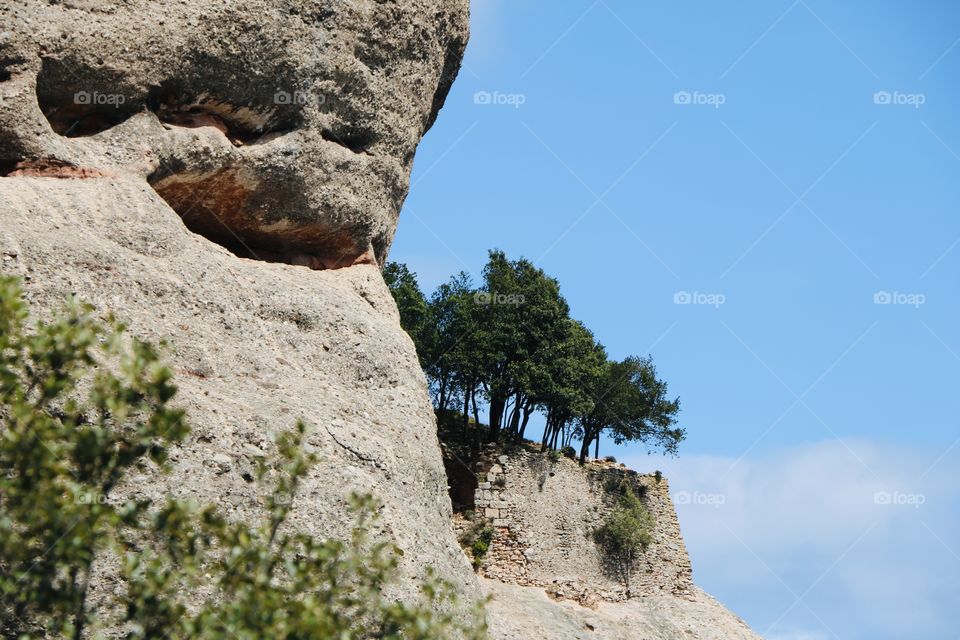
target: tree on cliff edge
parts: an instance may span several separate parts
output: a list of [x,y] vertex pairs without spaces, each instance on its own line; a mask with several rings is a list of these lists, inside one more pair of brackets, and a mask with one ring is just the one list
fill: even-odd
[[617,443],[638,442],[674,455],[685,432],[675,426],[680,401],[667,399],[667,384],[657,377],[651,358],[629,357],[621,361],[610,361],[604,348],[583,324],[570,318],[568,305],[560,292],[559,282],[525,259],[511,260],[501,251],[492,250],[484,268],[482,281],[477,287],[463,271],[439,287],[426,303],[413,274],[404,266],[389,262],[383,275],[397,303],[403,325],[415,342],[438,412],[458,411],[467,430],[470,416],[479,424],[479,397],[488,407],[488,440],[522,440],[532,413],[539,410],[547,417],[542,440],[543,449],[569,445],[572,438],[580,439],[580,463],[584,463],[591,445],[598,446],[603,434]]
[[658,378],[651,358],[629,357],[619,362],[608,361],[604,366],[601,375],[593,379],[589,395],[595,400],[592,409],[579,417],[578,424],[581,446],[579,457],[581,464],[585,461],[591,444],[597,441],[604,432],[617,443],[637,442],[645,444],[649,449],[660,449],[668,454],[675,455],[679,444],[685,437],[685,431],[674,427],[679,409],[679,399],[667,399],[667,383]]

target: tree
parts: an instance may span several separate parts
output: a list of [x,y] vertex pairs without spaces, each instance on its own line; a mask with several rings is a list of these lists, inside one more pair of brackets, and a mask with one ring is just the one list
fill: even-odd
[[[155,505],[143,500],[118,498],[113,491],[131,468],[165,466],[168,449],[183,440],[189,431],[183,411],[172,406],[176,390],[154,347],[127,336],[117,322],[97,323],[91,308],[72,301],[60,318],[27,330],[27,311],[17,282],[0,277],[0,591],[0,632],[4,638],[91,638],[106,629],[123,628],[127,638],[215,639],[240,638],[356,639],[369,637],[415,639],[483,636],[482,625],[459,625],[451,615],[453,596],[450,586],[427,575],[421,601],[408,604],[390,601],[382,593],[395,575],[398,549],[367,539],[377,509],[371,497],[353,497],[356,525],[349,540],[318,540],[284,530],[300,481],[314,461],[303,449],[304,424],[278,438],[278,462],[261,465],[260,480],[272,486],[266,496],[267,516],[259,526],[227,521],[213,505],[202,508],[172,498]],[[118,559],[123,588],[98,596],[107,600],[90,603],[89,581],[97,569],[110,572],[111,559]]]
[[547,376],[546,367],[555,355],[564,336],[570,308],[560,294],[559,283],[527,260],[510,261],[502,251],[492,250],[484,270],[484,283],[478,297],[486,302],[481,320],[485,333],[482,345],[484,354],[482,383],[489,402],[490,440],[496,439],[501,429],[507,427],[512,435],[519,435],[521,422],[525,423],[535,405],[534,399]]
[[629,485],[623,485],[616,506],[601,526],[594,531],[593,538],[601,554],[602,564],[629,590],[631,576],[636,566],[639,555],[651,544],[654,521],[652,516]]
[[459,411],[465,429],[471,416],[479,424],[479,398],[487,403],[490,442],[504,437],[522,441],[532,412],[541,411],[547,419],[541,449],[567,447],[576,438],[580,438],[580,462],[584,463],[591,444],[598,446],[603,433],[619,444],[635,440],[674,455],[685,433],[674,426],[680,402],[666,399],[667,384],[658,378],[651,359],[631,357],[621,362],[608,361],[605,349],[583,324],[570,318],[568,304],[561,294],[559,282],[525,259],[510,260],[503,251],[491,250],[480,285],[475,287],[469,275],[462,272],[439,287],[425,304],[414,275],[401,265],[388,265],[385,276],[398,305],[404,326],[422,346],[418,347],[438,412]]
[[422,367],[426,369],[433,356],[433,347],[435,330],[427,301],[417,282],[416,275],[404,265],[396,262],[388,262],[383,269],[384,280],[394,299],[399,312],[401,325],[413,341]]
[[592,382],[591,395],[594,400],[593,408],[579,418],[578,424],[581,434],[580,464],[584,463],[592,443],[599,440],[602,433],[608,432],[616,444],[628,442],[642,442],[650,449],[661,448],[665,453],[675,455],[678,445],[685,437],[685,431],[674,427],[679,409],[679,399],[667,400],[667,384],[656,376],[656,370],[650,357],[640,358],[631,356],[619,362],[607,362],[601,375]]
[[558,438],[569,431],[569,427],[576,417],[590,412],[595,404],[589,392],[594,380],[600,375],[607,358],[605,350],[595,339],[592,333],[580,322],[567,319],[564,336],[558,346],[553,358],[548,363],[548,375],[538,387],[535,400],[546,416],[542,445],[542,452],[549,448],[558,449],[569,441],[558,442]]

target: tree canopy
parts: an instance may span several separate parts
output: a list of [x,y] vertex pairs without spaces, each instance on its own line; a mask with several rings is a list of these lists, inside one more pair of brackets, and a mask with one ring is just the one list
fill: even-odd
[[522,439],[532,413],[539,411],[546,417],[542,448],[559,449],[579,440],[581,463],[604,434],[616,443],[638,442],[673,455],[686,433],[675,425],[680,400],[667,398],[667,384],[658,377],[651,357],[632,356],[613,361],[586,325],[570,317],[569,305],[561,294],[559,282],[525,259],[510,260],[503,251],[491,250],[478,284],[464,271],[452,277],[427,297],[418,285],[415,275],[404,265],[388,262],[383,275],[398,305],[402,326],[411,335],[428,380],[436,411],[443,414],[454,412],[461,416],[464,429],[479,428],[481,407],[487,411],[486,439],[493,440],[504,438]]

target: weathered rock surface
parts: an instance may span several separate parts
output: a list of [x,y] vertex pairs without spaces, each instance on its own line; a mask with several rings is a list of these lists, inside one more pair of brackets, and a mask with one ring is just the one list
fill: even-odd
[[[619,601],[629,597],[666,594],[688,596],[693,585],[691,567],[666,479],[653,474],[641,475],[615,463],[592,461],[583,467],[568,458],[553,460],[540,454],[537,447],[517,447],[505,455],[491,446],[477,465],[482,480],[476,488],[472,510],[487,519],[496,532],[481,566],[483,575],[508,583],[546,587],[557,597],[587,602],[596,600]],[[592,538],[592,532],[603,524],[616,504],[618,488],[622,482],[632,487],[654,519],[651,543],[631,573],[629,590],[622,585],[619,574],[606,565]]]
[[[404,550],[398,595],[409,598],[428,565],[457,586],[467,604],[478,596],[477,583],[454,538],[432,411],[415,353],[375,264],[386,258],[418,141],[434,120],[458,68],[468,31],[467,0],[207,0],[200,2],[145,0],[14,0],[0,5],[0,272],[24,276],[26,293],[38,314],[52,313],[70,293],[118,316],[136,335],[165,342],[195,432],[174,454],[172,476],[131,478],[125,490],[154,498],[170,492],[221,505],[239,519],[263,515],[253,474],[255,458],[270,450],[272,435],[303,417],[314,429],[308,443],[321,457],[292,512],[291,526],[319,536],[345,534],[351,525],[344,503],[351,491],[374,493],[383,503],[381,536]],[[321,273],[308,268],[355,266]],[[251,261],[238,255],[297,265]]]
[[[51,315],[71,293],[120,318],[140,337],[165,343],[194,430],[188,442],[172,452],[173,474],[131,477],[122,491],[155,499],[167,493],[218,504],[233,517],[253,520],[262,514],[261,494],[253,480],[255,459],[270,451],[273,434],[302,418],[314,427],[307,443],[322,459],[303,484],[289,526],[319,536],[343,536],[349,529],[344,500],[353,491],[375,494],[384,503],[379,536],[403,549],[396,596],[410,600],[427,566],[455,585],[466,605],[479,600],[482,589],[457,543],[433,415],[419,363],[376,265],[386,258],[406,191],[415,147],[436,116],[458,68],[467,36],[467,0],[10,0],[0,4],[0,273],[20,275],[34,311]],[[649,567],[653,597],[583,608],[571,599],[552,600],[540,589],[483,581],[493,597],[490,614],[493,638],[754,638],[742,624],[697,589],[686,592],[690,573],[669,504],[661,501],[666,527]],[[585,539],[554,546],[547,522],[580,537],[592,524],[590,486],[576,499],[538,503],[532,471],[513,475],[487,506],[504,531],[521,526],[529,585],[554,580],[561,569],[576,575],[552,590],[604,588],[595,562],[570,559],[584,550]],[[508,459],[498,473],[517,472]]]
[[491,635],[499,640],[630,640],[756,640],[761,639],[745,623],[696,586],[691,596],[686,598],[664,595],[644,597],[617,603],[601,602],[594,608],[585,608],[570,600],[557,601],[550,598],[541,588],[505,584],[494,580],[483,580],[485,591],[490,597],[487,607]]
[[403,549],[400,597],[412,597],[415,581],[429,565],[455,584],[468,602],[478,595],[474,576],[455,540],[432,411],[412,342],[400,328],[396,308],[375,265],[327,271],[241,259],[190,231],[145,182],[126,178],[69,180],[21,177],[0,179],[0,273],[22,275],[31,307],[45,313],[58,309],[72,293],[127,322],[132,332],[153,341],[166,340],[166,359],[174,368],[179,389],[178,402],[186,408],[194,429],[189,441],[172,453],[173,471],[170,476],[131,477],[125,490],[153,499],[168,493],[222,506],[233,517],[251,519],[263,516],[262,492],[252,480],[256,457],[272,451],[272,435],[303,417],[314,429],[307,443],[321,458],[304,484],[291,515],[291,526],[320,536],[345,534],[350,525],[344,499],[353,491],[375,494],[383,503],[381,536]]
[[81,177],[85,175],[125,175],[146,179],[191,228],[244,256],[324,268],[383,261],[393,237],[418,142],[434,120],[459,67],[468,34],[468,0],[206,0],[197,3],[174,0],[66,0],[13,0],[0,4],[0,174]]

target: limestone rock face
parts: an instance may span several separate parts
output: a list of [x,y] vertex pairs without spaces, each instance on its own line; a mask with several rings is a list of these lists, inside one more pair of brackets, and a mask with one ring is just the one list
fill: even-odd
[[205,0],[199,3],[176,0],[68,0],[57,3],[41,0],[9,0],[0,6],[0,175],[114,175],[147,180],[189,227],[244,256],[324,268],[383,261],[392,239],[418,141],[433,122],[458,69],[467,38],[468,0]]
[[[517,447],[505,456],[491,446],[476,465],[486,480],[477,486],[472,507],[490,521],[495,533],[481,567],[484,576],[512,584],[542,586],[559,599],[572,599],[587,603],[598,600],[617,601],[643,596],[666,594],[688,596],[693,585],[691,567],[666,479],[653,475],[640,475],[614,463],[593,460],[583,467],[565,457],[554,461],[540,454],[538,447]],[[631,486],[654,519],[650,544],[631,573],[629,589],[624,587],[619,573],[606,565],[592,538],[592,532],[601,526],[616,504],[618,494],[610,489],[623,483]]]
[[760,640],[760,636],[754,633],[745,623],[696,586],[688,597],[682,598],[670,595],[658,595],[633,599],[623,602],[601,602],[591,608],[581,606],[569,600],[552,600],[542,589],[506,584],[493,580],[483,580],[485,591],[490,598],[487,608],[491,636],[499,640],[525,640],[532,638],[543,640],[674,640],[691,638],[701,640]]
[[230,517],[252,520],[263,516],[262,489],[253,481],[256,458],[272,451],[274,434],[303,418],[313,428],[306,444],[321,457],[304,484],[291,513],[291,526],[318,536],[344,536],[351,524],[344,499],[352,492],[371,493],[384,503],[378,539],[392,541],[403,550],[399,596],[412,598],[416,581],[429,565],[455,584],[467,603],[478,595],[475,577],[456,542],[432,410],[413,345],[400,327],[396,308],[376,266],[364,265],[325,271],[241,259],[186,229],[178,217],[145,182],[126,178],[69,179],[0,177],[0,273],[21,275],[31,308],[45,315],[61,308],[66,296],[74,293],[100,310],[111,310],[140,337],[168,343],[163,355],[173,368],[180,391],[176,402],[187,410],[193,431],[186,444],[171,451],[173,470],[170,475],[131,477],[122,491],[157,500],[167,493],[221,506]]
[[376,265],[389,249],[417,143],[434,120],[458,68],[467,35],[467,0],[177,0],[13,0],[0,3],[0,273],[20,275],[35,312],[51,315],[71,293],[122,320],[140,337],[164,342],[194,433],[174,454],[172,475],[131,478],[123,490],[153,499],[167,493],[222,505],[235,518],[260,518],[264,509],[253,479],[255,458],[271,451],[273,434],[303,418],[313,429],[308,443],[321,457],[295,503],[290,526],[319,536],[344,535],[350,528],[344,500],[353,491],[373,494],[383,502],[380,536],[403,549],[398,596],[410,597],[428,565],[454,584],[467,604],[479,596],[475,577],[455,541],[433,414],[415,352]]

